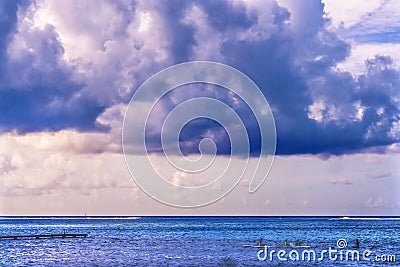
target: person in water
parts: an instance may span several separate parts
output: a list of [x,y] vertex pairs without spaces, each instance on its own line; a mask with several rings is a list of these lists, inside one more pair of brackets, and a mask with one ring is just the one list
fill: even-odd
[[283,245],[284,247],[288,247],[289,245],[288,241],[286,240],[285,240]]
[[258,246],[265,246],[264,241],[263,243],[263,238],[260,238],[258,244]]
[[355,241],[355,247],[357,250],[360,246],[360,242],[357,238]]
[[295,243],[295,246],[303,246],[303,244],[298,238]]

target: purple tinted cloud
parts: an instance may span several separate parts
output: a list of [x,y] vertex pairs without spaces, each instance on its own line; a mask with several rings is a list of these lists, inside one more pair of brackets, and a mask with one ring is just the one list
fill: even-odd
[[[273,1],[266,1],[260,6],[229,1],[207,1],[131,2],[99,3],[99,13],[87,12],[73,1],[64,3],[67,13],[76,12],[76,16],[60,17],[68,27],[64,28],[51,22],[43,28],[23,26],[23,20],[17,17],[17,4],[6,2],[0,4],[1,15],[0,44],[0,130],[4,132],[14,130],[25,132],[74,128],[83,131],[96,131],[105,130],[95,121],[106,109],[116,105],[127,103],[137,87],[150,75],[169,65],[190,60],[213,60],[231,65],[247,74],[261,89],[271,105],[275,117],[278,139],[277,154],[342,154],[366,151],[400,142],[400,136],[396,131],[400,118],[400,72],[394,68],[390,57],[379,55],[366,61],[366,74],[356,77],[347,72],[336,70],[335,65],[349,57],[350,45],[327,29],[329,21],[324,18],[322,3],[305,1],[298,3],[293,14]],[[259,131],[252,115],[242,101],[233,105],[232,95],[216,89],[180,90],[165,97],[160,104],[162,108],[150,118],[155,126],[149,134],[149,145],[153,151],[160,151],[160,129],[158,122],[178,103],[191,97],[202,96],[214,97],[232,105],[243,119],[250,135],[252,151],[256,154],[259,149]],[[185,153],[198,153],[198,142],[205,137],[214,137],[220,154],[229,153],[229,140],[219,125],[205,121],[197,121],[187,126],[180,136],[181,146]],[[64,32],[68,28],[88,52],[69,58],[70,52]],[[20,16],[33,17],[27,10],[35,11],[32,5],[19,3]],[[146,23],[150,23],[150,30],[146,31]]]

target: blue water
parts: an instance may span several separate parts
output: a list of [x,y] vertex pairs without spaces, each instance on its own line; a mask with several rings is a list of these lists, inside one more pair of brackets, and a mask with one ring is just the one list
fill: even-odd
[[[2,217],[0,221],[0,235],[15,235],[61,233],[88,233],[88,238],[72,238],[0,240],[0,265],[35,266],[334,266],[400,266],[400,220],[387,218],[375,219],[339,219],[315,217],[143,217],[100,218],[60,217],[51,218],[47,217],[23,218]],[[329,260],[327,256],[321,261],[293,261],[287,255],[292,250],[296,250],[300,253],[305,248],[277,248],[285,240],[294,244],[298,239],[319,253],[324,249],[337,248],[337,241],[340,237],[346,239],[348,245],[343,249],[354,249],[355,240],[360,239],[360,253],[368,249],[373,251],[370,258],[375,255],[394,255],[397,261],[383,263],[361,261]],[[276,254],[262,262],[256,257],[261,248],[242,246],[256,244],[261,236],[265,243],[272,246],[267,253],[272,249],[287,251],[286,257],[287,261],[278,260]]]

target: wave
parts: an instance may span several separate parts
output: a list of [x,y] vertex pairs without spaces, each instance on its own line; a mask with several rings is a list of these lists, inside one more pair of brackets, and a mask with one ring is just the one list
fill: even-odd
[[167,259],[180,259],[183,257],[179,256],[171,256],[165,255],[164,257]]
[[400,217],[349,217],[345,216],[345,217],[336,218],[332,218],[328,220],[366,220],[364,221],[371,220],[400,220]]
[[88,217],[83,217],[83,219],[87,219],[96,220],[111,220],[109,219],[114,220],[132,220],[141,219],[141,217],[94,217],[86,216]]

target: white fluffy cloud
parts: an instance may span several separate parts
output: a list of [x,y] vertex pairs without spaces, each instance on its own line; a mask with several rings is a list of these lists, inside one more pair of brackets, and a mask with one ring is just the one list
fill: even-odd
[[195,37],[196,44],[193,48],[193,52],[192,59],[212,60],[219,61],[222,57],[219,52],[220,51],[223,39],[223,36],[212,28],[209,22],[208,16],[205,12],[201,7],[197,5],[193,5],[187,10],[185,15],[182,19],[182,23],[190,26],[195,29]]
[[94,133],[80,133],[69,130],[65,130],[55,133],[48,133],[44,132],[21,135],[14,133],[2,134],[0,140],[0,162],[1,184],[0,188],[2,196],[51,194],[55,191],[75,190],[85,194],[90,194],[90,190],[106,188],[135,188],[123,164],[123,157],[120,153],[120,145],[112,143],[108,134]]
[[344,61],[337,64],[337,68],[341,70],[348,71],[355,75],[363,75],[366,71],[365,60],[373,58],[376,55],[389,55],[393,60],[393,65],[396,69],[400,69],[400,43],[357,43],[353,41],[351,52],[348,58]]
[[373,198],[371,197],[364,202],[366,206],[366,207],[371,208],[373,209],[378,208],[386,207],[388,204],[387,200],[386,200],[382,197]]
[[365,16],[367,16],[379,8],[384,4],[385,0],[369,0],[371,1],[355,0],[350,1],[342,0],[322,0],[325,6],[324,10],[327,14],[332,20],[333,25],[337,27],[343,27],[348,28],[362,21]]
[[400,2],[395,0],[384,1],[384,0],[361,1],[329,0],[323,0],[326,15],[332,22],[330,26],[332,30],[352,44],[351,54],[344,62],[340,62],[337,66],[339,69],[349,71],[355,75],[360,75],[366,72],[364,64],[364,61],[378,54],[392,57],[395,67],[400,70],[400,57],[399,50],[400,34],[399,30],[400,24]]

